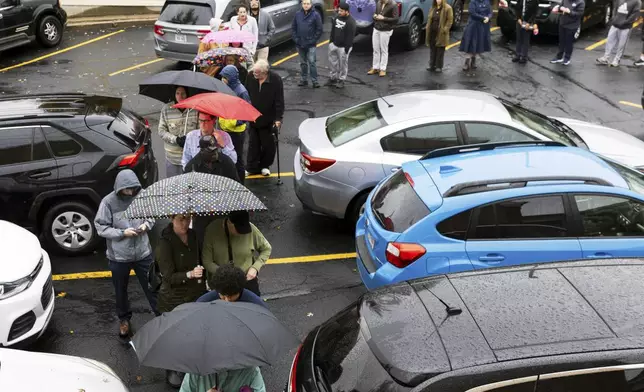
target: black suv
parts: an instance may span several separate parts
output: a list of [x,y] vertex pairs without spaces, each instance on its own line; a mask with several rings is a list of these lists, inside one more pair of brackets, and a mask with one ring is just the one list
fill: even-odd
[[36,40],[45,47],[53,47],[58,45],[62,39],[64,26],[67,22],[67,15],[60,5],[60,0],[0,0],[0,51],[28,44]]
[[158,179],[157,164],[151,147],[151,133],[147,120],[122,107],[122,98],[79,94],[54,94],[50,95],[0,97],[0,219],[9,221],[30,229],[40,235],[48,249],[69,255],[83,253],[94,249],[100,241],[93,224],[94,217],[101,199],[112,191],[116,175],[122,169],[129,168],[136,172],[143,186],[148,186]]
[[365,294],[355,303],[309,333],[294,357],[286,392],[372,391],[405,392],[625,392],[644,391],[644,259],[605,259],[528,265],[436,276],[387,287]]

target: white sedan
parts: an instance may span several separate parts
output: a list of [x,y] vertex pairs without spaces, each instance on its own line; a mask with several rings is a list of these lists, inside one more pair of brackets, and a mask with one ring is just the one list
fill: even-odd
[[38,239],[35,235],[23,228],[5,221],[0,221],[0,347],[31,342],[42,335],[50,321],[54,308],[54,294],[51,265],[47,252],[42,249]]

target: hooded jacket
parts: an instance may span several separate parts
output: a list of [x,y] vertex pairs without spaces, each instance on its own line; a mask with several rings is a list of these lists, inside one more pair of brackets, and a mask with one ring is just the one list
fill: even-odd
[[135,196],[122,196],[121,191],[127,188],[136,188],[141,189],[141,185],[136,175],[132,170],[127,169],[118,173],[114,186],[114,191],[107,195],[101,202],[94,221],[98,235],[106,239],[107,245],[106,255],[109,260],[119,262],[133,262],[142,260],[151,255],[152,252],[147,232],[133,237],[125,237],[124,231],[129,228],[136,229],[144,223],[148,226],[148,230],[154,226],[154,220],[132,219],[127,219],[123,217],[125,211],[131,204]]
[[238,97],[250,103],[250,97],[246,88],[239,79],[239,72],[237,68],[233,65],[226,65],[222,70],[220,74],[222,78],[226,78],[228,82],[228,86],[233,90]]
[[615,28],[620,29],[631,29],[633,26],[633,24],[639,17],[642,4],[641,0],[621,0],[616,10],[615,14],[611,23]]
[[259,49],[270,46],[271,41],[273,36],[275,32],[275,26],[270,14],[262,9],[260,3],[260,8],[257,16],[253,15],[251,9],[250,15],[256,18],[258,26],[258,38],[257,49]]
[[234,180],[240,182],[235,165],[231,159],[220,150],[217,159],[210,163],[206,162],[201,151],[189,162],[184,169],[184,173],[197,172],[223,176]]
[[292,36],[297,48],[306,49],[315,47],[323,32],[323,26],[321,18],[318,12],[312,8],[306,13],[302,8],[297,12],[292,23]]

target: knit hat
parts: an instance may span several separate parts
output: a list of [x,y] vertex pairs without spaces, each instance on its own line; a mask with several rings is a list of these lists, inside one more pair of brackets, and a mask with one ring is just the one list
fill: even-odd
[[221,23],[222,25],[223,20],[219,18],[211,18],[209,23],[211,31],[214,32],[220,31],[219,30]]
[[349,4],[343,1],[339,5],[339,9],[347,11],[351,10],[350,9]]

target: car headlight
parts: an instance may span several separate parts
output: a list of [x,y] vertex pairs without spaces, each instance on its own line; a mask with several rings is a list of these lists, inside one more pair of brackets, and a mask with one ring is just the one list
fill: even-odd
[[34,270],[28,276],[12,282],[0,282],[0,300],[8,299],[28,289],[31,285],[35,279],[42,268],[44,261],[42,255],[38,264]]

